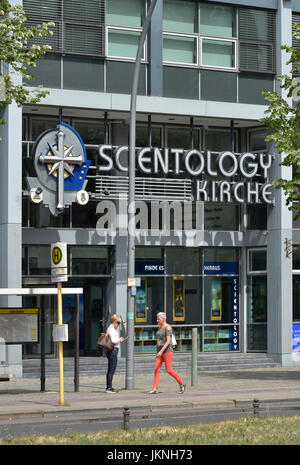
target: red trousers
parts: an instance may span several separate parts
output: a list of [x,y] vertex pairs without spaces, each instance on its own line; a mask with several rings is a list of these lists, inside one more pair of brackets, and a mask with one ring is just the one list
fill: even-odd
[[173,352],[162,353],[164,354],[160,357],[156,357],[154,369],[155,373],[154,378],[154,389],[157,389],[159,384],[160,374],[160,370],[163,363],[164,361],[166,369],[166,372],[174,378],[180,385],[184,383],[177,373],[173,370],[172,365]]

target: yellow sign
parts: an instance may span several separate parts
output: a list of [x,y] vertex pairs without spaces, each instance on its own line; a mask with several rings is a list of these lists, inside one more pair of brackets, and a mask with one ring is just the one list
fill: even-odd
[[62,253],[61,249],[57,246],[55,246],[52,251],[52,260],[54,265],[58,265],[61,261],[62,257]]
[[0,308],[0,314],[24,314],[37,315],[39,310],[38,308]]

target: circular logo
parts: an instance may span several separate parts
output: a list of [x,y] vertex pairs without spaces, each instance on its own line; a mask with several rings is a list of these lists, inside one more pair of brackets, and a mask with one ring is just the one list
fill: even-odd
[[52,251],[52,260],[54,265],[58,265],[61,261],[62,257],[62,252],[60,248],[56,246],[55,246]]

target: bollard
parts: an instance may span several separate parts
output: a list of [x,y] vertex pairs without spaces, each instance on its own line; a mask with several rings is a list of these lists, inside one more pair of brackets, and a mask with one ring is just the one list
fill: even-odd
[[124,407],[123,414],[123,426],[125,431],[128,430],[129,426],[129,416],[130,414],[129,407]]
[[192,328],[192,367],[191,380],[191,384],[192,386],[197,385],[197,354],[197,349],[198,349],[197,345],[198,333],[198,329],[196,328]]
[[259,400],[256,398],[254,398],[253,401],[253,415],[254,417],[258,417],[259,415]]

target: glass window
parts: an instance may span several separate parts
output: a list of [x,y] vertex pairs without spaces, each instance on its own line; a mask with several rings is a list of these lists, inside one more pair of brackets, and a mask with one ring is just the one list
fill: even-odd
[[163,96],[171,98],[199,99],[199,70],[196,68],[192,68],[172,66],[163,66]]
[[39,119],[31,118],[30,122],[31,124],[31,129],[30,140],[35,141],[39,135],[43,132],[48,129],[55,129],[57,124],[58,120],[57,118],[48,119],[44,119],[40,118]]
[[[88,121],[73,121],[73,126],[78,132],[83,140],[84,144],[93,145],[99,145],[104,143],[104,125],[103,121],[96,122]],[[97,165],[99,157],[97,149],[87,148],[87,159],[92,160],[94,165]]]
[[49,55],[48,54],[42,58],[37,60],[37,66],[33,68],[34,67],[28,67],[28,73],[33,75],[35,79],[28,80],[24,80],[24,84],[29,86],[36,87],[43,85],[49,88],[61,88],[61,56]]
[[[144,323],[150,325],[156,325],[156,314],[164,310],[164,282],[163,278],[155,277],[143,277],[141,280],[141,286],[136,288],[135,311],[135,320],[137,324]],[[155,334],[154,337],[155,340]]]
[[136,247],[136,251],[135,256],[136,260],[140,260],[151,259],[155,260],[155,259],[159,260],[163,259],[164,255],[163,252],[163,248],[159,247]]
[[267,350],[267,324],[262,323],[258,324],[256,323],[252,323],[254,324],[248,324],[247,327],[247,347],[248,351],[255,351],[255,352],[259,351],[266,352]]
[[[167,143],[168,147],[176,148],[191,149],[191,132],[190,128],[174,127],[167,127]],[[193,141],[193,145],[196,150],[199,146],[199,140],[200,138],[198,130],[194,130],[193,135],[194,140]]]
[[[98,201],[90,201],[86,205],[82,206],[75,203],[72,204],[72,228],[96,228],[97,223],[99,216],[96,211]],[[88,191],[91,189],[90,184],[90,179],[87,186]]]
[[236,16],[235,9],[231,7],[216,5],[210,5],[201,3],[200,8],[200,33],[203,35],[208,35],[218,37],[236,37]]
[[266,250],[249,250],[248,261],[248,267],[249,271],[266,271],[267,269],[267,259]]
[[108,266],[108,248],[104,247],[80,246],[71,246],[72,264],[72,275],[88,275],[107,274],[109,273]]
[[54,216],[50,213],[49,208],[42,204],[35,204],[29,201],[29,227],[42,228],[50,227],[59,228],[70,228],[70,212],[69,208],[65,208],[64,212],[58,216]]
[[63,64],[63,87],[66,89],[73,89],[93,91],[104,91],[104,66],[102,61],[94,59],[90,59],[83,57],[64,57]]
[[300,275],[294,275],[293,278],[293,321],[295,322],[299,322],[300,320]]
[[[186,276],[178,279],[170,277],[166,278],[166,307],[167,319],[170,323],[174,322],[177,324],[201,324],[202,320],[202,279],[200,276],[196,277]],[[191,340],[190,335],[189,338]]]
[[266,205],[247,205],[247,229],[250,230],[254,230],[258,229],[263,230],[267,230],[267,213],[268,213]]
[[28,246],[28,251],[29,275],[50,275],[51,271],[50,254],[50,246],[43,246],[36,245],[32,246]]
[[202,39],[202,65],[207,66],[221,67],[230,68],[235,68],[235,43],[228,41],[223,41],[208,39]]
[[[137,126],[136,129],[136,146],[139,147],[146,147],[149,145],[148,140],[148,127],[146,126]],[[161,128],[157,127],[151,127],[151,146],[154,147],[162,147],[162,133]]]
[[140,38],[140,31],[118,29],[108,28],[108,56],[113,57],[136,58],[137,51]]
[[163,17],[163,27],[164,31],[184,32],[189,33],[197,32],[197,12],[196,3],[187,1],[183,2],[180,0],[164,0]]
[[164,34],[163,39],[163,61],[165,62],[193,64],[197,64],[197,39],[192,37],[171,35]]
[[267,147],[266,148],[266,143],[265,139],[267,135],[268,134],[264,131],[250,131],[249,134],[249,149],[251,152],[260,151],[265,151]]
[[143,0],[109,0],[106,4],[106,23],[110,25],[114,25],[132,27],[142,27],[143,23]]
[[[231,150],[232,146],[231,135],[231,130],[209,130],[205,132],[205,149],[215,152],[222,152],[227,150]],[[237,132],[235,131],[234,135],[234,139],[235,151],[237,150]]]
[[268,321],[267,320],[267,276],[249,276],[248,279],[248,323],[264,322]]
[[293,263],[293,270],[300,270],[300,253],[298,250],[296,253],[295,249],[292,255]]
[[226,248],[212,248],[208,249],[204,249],[204,261],[207,262],[237,262],[238,260],[238,252],[236,249]]
[[166,250],[166,271],[168,275],[200,275],[202,271],[201,258],[200,254],[200,250],[196,248],[174,247],[167,247]]
[[208,326],[204,328],[204,352],[213,351],[239,351],[238,334],[238,326]]
[[210,231],[208,230],[231,231],[239,231],[239,205],[227,205],[211,203],[205,203],[204,208],[204,229]]
[[234,303],[234,300],[238,302],[238,291],[237,293],[237,297],[234,297],[233,289],[236,284],[237,278],[229,276],[204,276],[204,323],[208,324],[213,323],[233,323],[235,318],[238,320],[238,315],[234,314],[234,308],[236,305],[236,310],[238,314],[238,303]]

